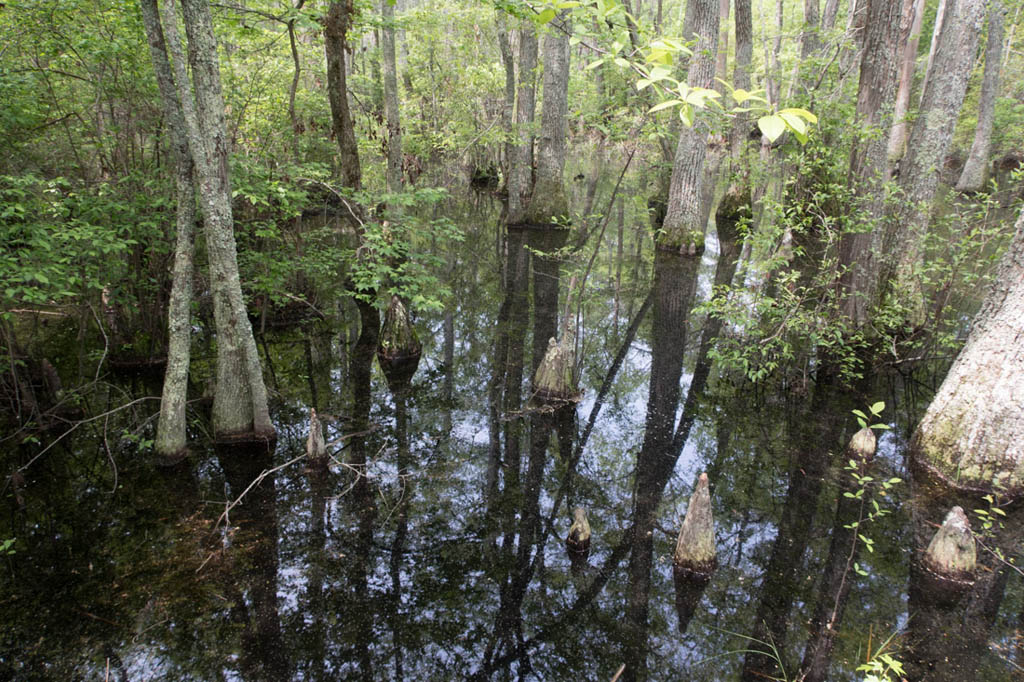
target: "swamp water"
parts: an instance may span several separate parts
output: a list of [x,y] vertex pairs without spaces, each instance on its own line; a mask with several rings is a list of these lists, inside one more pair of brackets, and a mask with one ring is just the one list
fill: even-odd
[[[564,240],[536,231],[502,232],[497,201],[478,197],[474,206],[451,205],[468,238],[444,257],[454,304],[439,316],[413,311],[424,355],[409,385],[388,386],[375,360],[377,313],[345,303],[336,318],[265,333],[260,342],[278,437],[276,447],[245,451],[201,449],[177,466],[157,467],[128,433],[150,437],[156,401],[142,401],[88,422],[54,445],[58,432],[16,447],[11,437],[3,459],[12,471],[51,447],[5,487],[0,539],[15,537],[14,553],[1,557],[0,679],[31,680],[431,680],[454,679],[611,680],[624,664],[621,679],[682,680],[795,679],[813,641],[832,679],[864,679],[856,668],[883,647],[914,668],[916,679],[1005,680],[1021,675],[1017,630],[1024,616],[1020,576],[979,547],[981,596],[934,596],[912,580],[915,549],[957,502],[980,527],[979,505],[921,492],[904,465],[905,437],[941,377],[882,376],[859,395],[841,394],[808,375],[769,387],[752,385],[709,368],[705,350],[714,329],[690,309],[730,273],[727,246],[711,237],[703,260],[651,253],[645,224],[609,226],[578,323],[581,401],[567,406],[530,400],[530,381],[551,337],[562,334],[569,266],[548,254]],[[672,555],[686,506],[700,474],[707,471],[717,539],[717,566],[709,582],[680,597],[674,588]],[[845,527],[876,507],[849,503],[858,490],[842,453],[859,426],[850,411],[881,399],[888,405],[870,476],[900,482],[872,496],[884,514],[854,530]],[[95,416],[159,391],[143,380],[113,380],[87,399],[86,413]],[[323,419],[330,458],[319,465],[305,457],[310,407]],[[569,556],[564,542],[576,507],[585,508],[591,531],[590,551]],[[197,444],[208,440],[197,403],[191,434]],[[1019,534],[1008,530],[991,544],[1019,545]],[[835,633],[822,654],[822,632]]]

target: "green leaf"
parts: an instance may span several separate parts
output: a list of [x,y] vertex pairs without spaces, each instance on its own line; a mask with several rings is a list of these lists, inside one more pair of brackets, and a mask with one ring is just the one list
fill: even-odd
[[671,70],[663,66],[656,66],[652,68],[648,77],[653,82],[657,82],[671,76],[672,72]]
[[630,62],[624,58],[620,57],[616,57],[614,60],[615,64],[623,68],[629,69],[631,66]]
[[802,135],[806,135],[806,131],[807,123],[801,118],[791,113],[785,112],[780,112],[779,115],[791,130]]
[[693,124],[693,109],[691,105],[685,102],[680,109],[680,118],[684,125],[691,128]]
[[672,64],[672,53],[666,50],[658,49],[653,50],[646,56],[645,61],[649,63],[653,63]]
[[761,131],[770,142],[773,142],[784,133],[787,127],[783,119],[777,115],[767,115],[758,119],[758,126]]
[[780,111],[779,114],[790,114],[801,117],[810,123],[816,124],[818,119],[813,113],[801,108],[788,108]]
[[672,99],[658,104],[652,107],[647,113],[653,113],[672,107],[683,104],[681,100],[676,99]]
[[546,24],[550,22],[554,19],[557,14],[556,10],[550,8],[544,10],[537,15],[534,20],[538,25]]
[[590,63],[585,67],[585,71],[594,69],[598,67],[603,64],[606,60],[603,58],[594,61]]
[[884,411],[885,407],[885,403],[882,401],[880,401],[875,403],[870,407],[870,411],[875,415],[880,415],[882,411]]

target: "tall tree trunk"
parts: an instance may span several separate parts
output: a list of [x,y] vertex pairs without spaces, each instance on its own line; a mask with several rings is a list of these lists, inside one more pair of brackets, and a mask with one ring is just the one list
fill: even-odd
[[535,114],[535,97],[536,71],[538,63],[538,39],[533,23],[528,20],[523,20],[519,36],[519,76],[515,117],[519,145],[515,149],[511,164],[509,184],[508,225],[522,224],[525,220],[525,213],[532,187],[534,136],[532,130]]
[[526,215],[526,222],[536,225],[551,225],[568,215],[569,209],[564,187],[563,174],[567,144],[568,85],[570,60],[569,37],[571,31],[568,12],[564,12],[551,23],[550,30],[545,34],[543,42],[543,58],[544,64],[541,133],[538,147],[536,180]]
[[[735,34],[735,57],[733,77],[734,88],[750,89],[750,76],[753,46],[752,37],[753,33],[752,22],[751,0],[735,0],[734,20]],[[749,147],[750,119],[745,113],[741,112],[733,119],[730,132],[730,143],[732,162],[738,165],[740,171],[749,176],[748,165],[741,158]]]
[[190,346],[193,263],[193,227],[195,220],[196,202],[193,172],[194,167],[184,118],[165,41],[156,0],[143,0],[140,4],[154,70],[159,88],[175,161],[177,202],[176,215],[176,241],[172,285],[168,307],[168,356],[154,449],[158,455],[170,459],[180,457],[187,448],[186,421],[187,384],[190,360]]
[[800,54],[801,61],[806,61],[820,50],[821,46],[820,27],[821,20],[819,0],[804,0],[804,27],[801,35]]
[[909,125],[907,118],[916,63],[926,0],[914,0],[913,8],[910,15],[904,15],[906,35],[901,37],[902,53],[899,69],[899,83],[893,115],[893,124],[889,134],[887,156],[891,166],[903,156]]
[[[706,126],[698,121],[680,132],[669,188],[668,203],[662,230],[658,238],[658,247],[671,250],[684,250],[692,255],[703,248],[706,225],[700,224],[701,210],[701,186],[704,175],[704,163],[708,145]],[[694,0],[694,33],[699,37],[688,71],[687,83],[691,87],[711,88],[713,84],[719,26],[719,6],[717,0]]]
[[1024,214],[1023,210],[1016,223],[1014,237],[1001,263],[996,283],[975,319],[966,344],[955,361],[914,434],[911,443],[911,457],[916,464],[932,471],[952,487],[1011,495],[1024,493],[1024,371],[1024,356],[1019,349],[1024,332]]
[[720,0],[719,5],[719,16],[720,28],[715,75],[723,80],[727,80],[728,55],[729,38],[728,21],[730,9],[730,0]]
[[496,10],[496,22],[498,43],[505,74],[505,96],[501,114],[502,126],[506,135],[501,166],[504,187],[508,192],[510,185],[510,172],[515,148],[513,123],[515,107],[516,84],[514,59],[507,25],[507,14],[501,10]]
[[839,71],[843,74],[849,72],[853,65],[855,57],[859,55],[864,45],[864,30],[866,26],[868,0],[849,0],[849,13],[846,31],[847,44],[842,50],[839,57]]
[[821,33],[826,36],[832,31],[835,26],[835,22],[838,15],[839,4],[839,0],[826,0],[822,15],[821,28]]
[[345,58],[345,47],[348,31],[351,27],[355,14],[354,0],[332,0],[326,17],[324,35],[327,70],[328,94],[331,111],[333,132],[338,144],[340,157],[339,168],[343,185],[354,190],[361,190],[361,171],[358,154],[358,150],[351,113],[349,108]]
[[856,128],[866,133],[864,139],[855,141],[850,160],[849,181],[861,210],[855,213],[863,222],[842,235],[839,248],[840,268],[840,307],[843,314],[856,326],[865,324],[869,309],[874,303],[875,288],[878,281],[878,269],[873,247],[875,228],[884,215],[887,174],[886,140],[877,132],[888,128],[887,116],[895,85],[900,4],[894,0],[870,0],[856,109]]
[[[305,128],[298,119],[295,107],[296,94],[301,74],[301,64],[297,46],[297,42],[295,30],[296,19],[292,18],[287,24],[289,43],[293,64],[293,75],[289,91],[289,102],[288,107],[289,117],[292,127],[293,153],[295,157],[295,162],[299,162],[299,137]],[[296,12],[304,6],[305,0],[298,0],[294,8]]]
[[[956,0],[939,0],[938,6],[933,27],[933,34],[929,48],[929,52],[923,79],[921,101],[920,103],[923,109],[924,101],[924,92],[928,82],[933,72],[936,56],[939,49],[940,37],[944,28],[947,16],[947,11],[954,11]],[[954,8],[949,7],[952,4]]]
[[216,437],[220,440],[251,437],[274,438],[275,431],[270,419],[259,357],[242,296],[233,231],[230,182],[228,170],[228,144],[216,42],[208,3],[204,0],[183,0],[182,7],[188,47],[188,63],[191,67],[192,83],[190,88],[172,0],[167,0],[163,20],[175,71],[175,77],[198,181],[210,265],[217,343],[217,375],[213,409],[213,426]]
[[387,162],[386,179],[388,192],[399,192],[402,188],[402,152],[397,83],[397,62],[395,45],[394,4],[388,0],[381,0],[381,9],[383,22],[382,31],[382,51],[384,91],[384,107],[388,133],[387,140]]
[[910,321],[915,324],[923,323],[924,294],[917,272],[923,256],[924,242],[931,213],[931,204],[938,187],[939,174],[951,141],[974,61],[985,8],[984,0],[945,0],[948,6],[936,49],[932,72],[925,83],[921,107],[910,136],[906,155],[901,165],[900,182],[903,199],[897,206],[889,230],[895,237],[885,252],[898,254],[895,291],[906,297],[910,308]]
[[969,155],[956,186],[957,190],[963,192],[976,192],[983,189],[988,178],[989,162],[994,115],[995,101],[998,96],[1003,44],[1005,14],[1007,9],[997,0],[990,0],[988,24],[988,33],[983,81],[980,99],[978,122],[975,135]]

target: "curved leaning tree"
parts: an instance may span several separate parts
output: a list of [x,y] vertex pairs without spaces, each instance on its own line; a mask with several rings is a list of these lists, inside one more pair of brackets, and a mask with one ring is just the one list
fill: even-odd
[[913,436],[911,450],[913,460],[954,488],[971,491],[996,492],[1015,497],[1024,494],[1024,214],[1023,210],[1016,223],[1014,236],[999,268],[996,282],[975,319],[966,344],[954,363]]

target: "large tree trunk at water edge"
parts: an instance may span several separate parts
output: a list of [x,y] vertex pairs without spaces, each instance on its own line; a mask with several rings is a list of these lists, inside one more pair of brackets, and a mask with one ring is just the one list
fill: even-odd
[[[702,121],[696,121],[692,126],[683,128],[680,134],[670,182],[665,219],[657,243],[661,249],[680,250],[692,255],[703,251],[706,224],[701,224],[701,185],[704,178],[704,166],[708,145],[708,131]],[[716,0],[694,0],[694,32],[698,40],[688,71],[687,84],[691,87],[711,88],[713,84],[719,26],[719,7]]]
[[218,439],[273,438],[276,432],[270,420],[265,387],[255,342],[242,297],[233,230],[230,181],[228,171],[228,142],[216,44],[207,0],[184,0],[182,4],[188,47],[188,63],[191,67],[192,83],[190,88],[173,11],[173,0],[168,0],[164,26],[174,61],[175,75],[197,176],[206,235],[217,338],[217,379],[213,409],[213,428]]
[[1024,215],[1023,211],[1017,221],[1013,239],[1000,267],[997,281],[976,318],[966,344],[954,363],[913,436],[910,450],[914,463],[931,471],[953,487],[987,492],[998,491],[1011,495],[1024,494]]
[[534,137],[532,131],[535,114],[535,76],[538,54],[538,40],[532,21],[524,20],[519,31],[519,77],[515,115],[515,130],[518,140],[510,160],[510,176],[508,182],[508,191],[509,197],[507,222],[511,225],[524,223],[525,212],[532,189],[531,182],[532,177]]
[[880,265],[875,252],[881,248],[880,237],[874,226],[885,214],[887,172],[886,141],[876,132],[887,129],[890,105],[895,86],[900,3],[889,0],[873,0],[869,3],[864,52],[862,56],[856,113],[858,130],[866,131],[862,139],[855,139],[850,157],[849,183],[860,211],[853,213],[864,217],[848,231],[842,234],[839,248],[840,270],[840,307],[843,314],[857,327],[866,324],[875,301]]
[[185,122],[165,41],[156,0],[143,0],[140,5],[155,73],[162,100],[175,160],[177,200],[176,217],[176,241],[172,288],[168,305],[168,357],[154,449],[160,457],[175,459],[185,454],[187,445],[186,414],[187,389],[190,360],[191,307],[193,270],[193,227],[196,211],[194,168]]
[[555,224],[568,215],[568,202],[565,194],[563,176],[567,144],[568,87],[570,58],[569,39],[571,28],[567,12],[551,22],[543,40],[542,51],[544,65],[541,131],[537,153],[537,169],[536,180],[525,218],[527,223],[540,226]]

